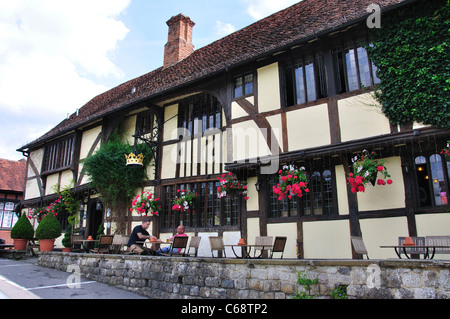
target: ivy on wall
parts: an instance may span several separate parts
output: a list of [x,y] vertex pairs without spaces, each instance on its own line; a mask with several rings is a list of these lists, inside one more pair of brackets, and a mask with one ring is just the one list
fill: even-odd
[[127,167],[125,155],[133,152],[133,146],[127,143],[121,141],[120,134],[116,131],[111,137],[107,143],[105,143],[92,155],[82,161],[87,174],[91,180],[91,186],[98,191],[102,200],[107,207],[111,209],[112,216],[116,222],[116,233],[125,234],[127,212],[129,211],[128,207],[138,188],[142,186],[147,177],[146,169],[152,158],[152,150],[145,144],[137,144],[138,153],[144,154],[144,167]]
[[377,75],[382,81],[375,92],[375,96],[382,106],[384,114],[395,124],[406,124],[414,121],[440,128],[450,128],[450,0],[427,0],[425,1],[418,1],[391,14],[383,15],[381,28],[373,29],[373,42],[368,48],[369,56],[378,68]]

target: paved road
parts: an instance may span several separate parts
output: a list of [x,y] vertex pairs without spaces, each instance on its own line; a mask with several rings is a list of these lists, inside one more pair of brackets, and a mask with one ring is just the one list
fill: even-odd
[[37,265],[37,258],[28,258],[24,260],[15,260],[0,258],[0,299],[147,299],[146,297],[118,288],[83,278],[71,273],[60,271],[50,268],[42,267]]

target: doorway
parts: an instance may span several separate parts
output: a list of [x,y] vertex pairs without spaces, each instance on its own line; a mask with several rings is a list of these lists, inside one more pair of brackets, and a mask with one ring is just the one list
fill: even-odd
[[103,206],[99,200],[95,199],[90,199],[88,202],[86,221],[86,232],[85,236],[91,236],[96,239],[98,229],[99,227],[103,222]]

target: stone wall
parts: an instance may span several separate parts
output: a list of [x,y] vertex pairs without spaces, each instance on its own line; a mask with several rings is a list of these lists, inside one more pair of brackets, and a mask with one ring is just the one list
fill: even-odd
[[65,271],[78,273],[84,277],[126,289],[153,298],[188,298],[243,299],[289,299],[294,297],[297,291],[304,291],[304,286],[297,284],[298,272],[310,279],[318,278],[318,285],[313,285],[311,292],[319,298],[330,298],[332,290],[339,284],[346,286],[348,298],[378,298],[395,299],[406,298],[437,299],[441,298],[450,299],[450,265],[449,261],[429,260],[318,260],[241,259],[168,257],[125,255],[104,255],[49,252],[39,254],[38,263],[42,266],[50,267]]

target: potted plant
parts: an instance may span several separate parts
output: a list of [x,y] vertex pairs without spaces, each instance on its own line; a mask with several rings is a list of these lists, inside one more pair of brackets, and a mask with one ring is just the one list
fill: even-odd
[[61,249],[64,252],[71,252],[72,243],[71,241],[72,229],[72,225],[69,224],[66,229],[64,236],[62,240],[62,245],[65,247]]
[[38,240],[39,238],[40,246],[40,251],[52,251],[54,243],[56,238],[60,236],[62,232],[61,226],[59,222],[53,214],[47,214],[42,220],[39,224],[36,230],[36,234],[35,235]]
[[12,228],[10,234],[11,238],[14,239],[14,250],[26,250],[27,241],[33,238],[34,234],[34,229],[26,215],[22,214],[21,216]]
[[186,211],[191,211],[194,213],[193,209],[195,205],[198,194],[196,193],[190,192],[192,191],[182,189],[178,189],[177,192],[177,197],[173,200],[173,204],[172,208],[173,210]]
[[221,186],[217,187],[217,194],[218,198],[223,198],[228,196],[243,195],[245,200],[248,200],[247,193],[247,186],[245,181],[240,181],[232,177],[232,173],[230,171],[227,176],[226,174],[222,174],[222,176],[217,178],[219,181]]
[[136,212],[140,215],[145,215],[146,217],[149,212],[152,215],[158,215],[161,210],[161,203],[159,198],[154,198],[152,193],[148,192],[142,192],[142,193],[136,196],[132,202],[132,208],[130,208],[130,211],[136,210]]
[[[376,159],[376,153],[374,152],[369,153],[367,150],[363,150],[362,154],[357,155],[352,158],[353,168],[353,172],[348,175],[347,182],[350,184],[352,193],[360,192],[364,192],[366,184],[369,182],[375,187],[375,184],[380,185],[392,184],[392,180],[388,178],[391,177],[390,176],[384,164],[387,161],[383,160]],[[383,178],[377,179],[378,173],[381,173]]]
[[293,165],[285,165],[282,170],[279,170],[279,183],[275,186],[273,186],[273,192],[278,195],[278,200],[283,200],[286,196],[290,199],[295,195],[299,197],[302,197],[304,193],[308,193],[310,191],[308,187],[308,179],[303,167],[299,168]]

